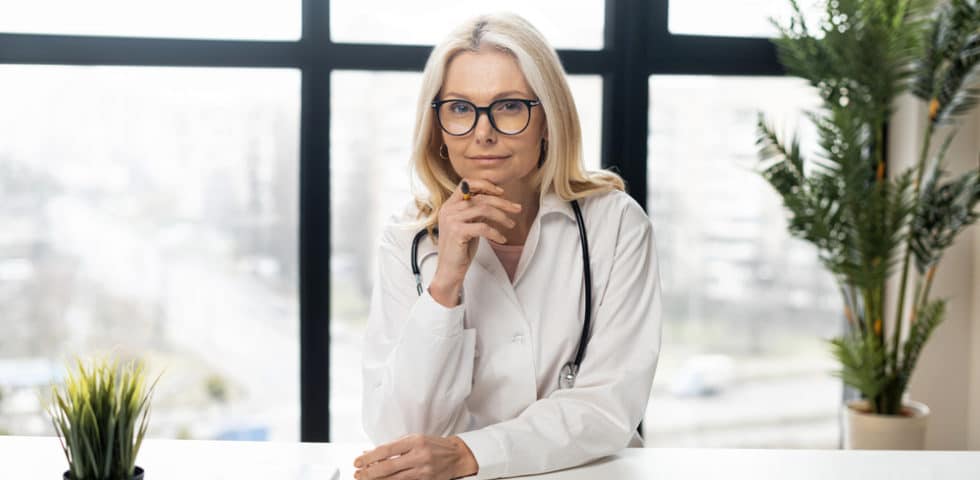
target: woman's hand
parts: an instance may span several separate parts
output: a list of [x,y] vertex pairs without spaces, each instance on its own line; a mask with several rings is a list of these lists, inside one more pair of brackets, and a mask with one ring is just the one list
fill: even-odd
[[484,237],[501,244],[506,243],[506,237],[500,232],[500,226],[508,230],[517,224],[510,216],[521,212],[521,205],[499,197],[504,193],[503,189],[487,181],[472,179],[465,179],[472,197],[466,201],[459,186],[440,209],[438,221],[439,234],[438,239],[438,262],[437,269],[429,289],[430,295],[442,305],[451,307],[457,305],[462,282],[476,252],[479,237]]
[[420,435],[410,435],[391,443],[380,446],[355,459],[354,465],[357,469],[353,478],[360,480],[382,479],[397,480],[417,479],[422,480],[445,480],[473,475],[478,472],[478,465],[470,450],[458,436],[443,437]]

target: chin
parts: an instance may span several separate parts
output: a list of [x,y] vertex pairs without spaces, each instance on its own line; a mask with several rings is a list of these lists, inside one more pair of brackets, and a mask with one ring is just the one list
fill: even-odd
[[495,171],[491,169],[487,169],[485,170],[475,170],[471,172],[470,177],[487,181],[499,186],[502,186],[510,183],[519,178],[511,172]]
[[492,183],[496,185],[501,186],[513,183],[527,176],[533,175],[535,169],[531,168],[526,172],[516,171],[512,165],[499,165],[499,166],[480,168],[470,168],[461,173],[463,178],[471,178],[484,180]]

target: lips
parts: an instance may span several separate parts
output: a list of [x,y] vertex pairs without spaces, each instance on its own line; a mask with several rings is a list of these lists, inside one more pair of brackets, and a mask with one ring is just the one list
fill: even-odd
[[468,157],[472,160],[485,161],[503,160],[510,157],[505,155],[503,156],[496,156],[482,155],[480,156],[474,156]]

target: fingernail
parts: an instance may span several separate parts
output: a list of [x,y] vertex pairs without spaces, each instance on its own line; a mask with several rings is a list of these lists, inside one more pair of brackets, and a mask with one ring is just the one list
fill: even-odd
[[362,465],[362,460],[358,459],[357,459],[354,464],[354,465],[356,468],[360,468]]

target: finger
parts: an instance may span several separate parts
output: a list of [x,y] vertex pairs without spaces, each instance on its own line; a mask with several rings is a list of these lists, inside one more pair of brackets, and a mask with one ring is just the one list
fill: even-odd
[[413,480],[421,478],[427,478],[420,475],[420,469],[416,468],[412,468],[403,470],[386,477],[371,477],[360,471],[354,473],[354,478],[357,480]]
[[496,229],[484,223],[467,223],[460,227],[464,237],[464,243],[468,243],[472,238],[483,237],[494,241],[497,243],[502,244],[506,243],[506,237]]
[[504,190],[503,189],[488,181],[480,179],[472,179],[468,178],[462,180],[457,186],[452,196],[455,200],[462,200],[463,198],[462,185],[464,181],[466,182],[471,196],[474,196],[478,194],[499,195],[503,194]]
[[360,468],[390,457],[403,454],[407,452],[411,449],[410,437],[406,437],[390,443],[382,445],[370,451],[355,459],[354,466]]
[[411,480],[419,478],[424,478],[419,473],[418,469],[413,468],[413,469],[404,470],[388,477],[385,477],[384,480]]
[[470,203],[481,204],[485,204],[490,205],[506,212],[519,213],[522,209],[522,205],[518,203],[512,202],[501,197],[485,195],[483,196],[477,196],[472,199]]
[[359,469],[357,478],[364,479],[381,479],[416,466],[417,461],[413,461],[412,455],[402,455],[394,458],[385,459],[369,465],[365,468]]
[[481,221],[489,220],[509,228],[516,226],[516,221],[511,218],[508,214],[496,207],[486,204],[472,206],[458,213],[459,218],[468,223],[474,223]]

